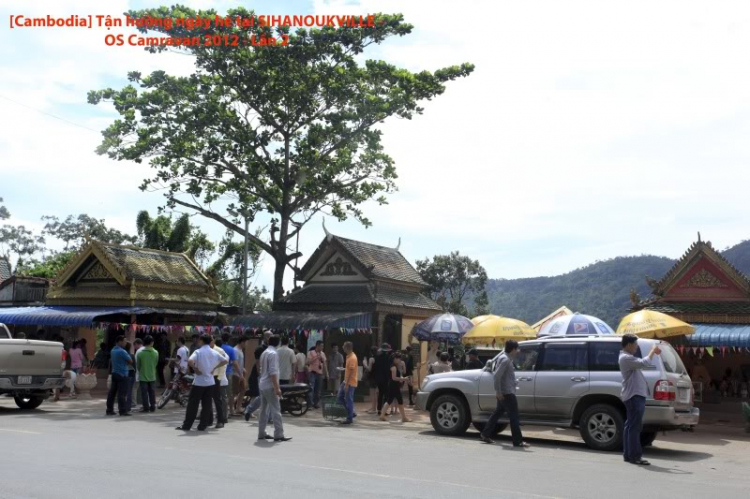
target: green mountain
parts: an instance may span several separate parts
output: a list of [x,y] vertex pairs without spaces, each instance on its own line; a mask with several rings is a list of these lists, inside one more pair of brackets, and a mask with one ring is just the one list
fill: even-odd
[[[633,287],[644,300],[652,294],[645,280],[646,275],[659,280],[677,261],[672,259],[649,255],[629,257],[620,257],[595,263],[559,276],[513,279],[489,279],[487,285],[491,313],[521,319],[531,325],[564,304],[572,310],[600,317],[615,329],[631,305],[630,291]],[[724,255],[737,269],[750,276],[750,241],[745,241],[723,251]]]

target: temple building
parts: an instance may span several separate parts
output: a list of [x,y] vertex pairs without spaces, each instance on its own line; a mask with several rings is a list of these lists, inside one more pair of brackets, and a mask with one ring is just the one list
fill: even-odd
[[220,300],[212,282],[187,255],[136,247],[108,244],[90,240],[59,274],[44,298],[44,306],[0,308],[0,322],[5,323],[12,331],[21,330],[31,335],[44,331],[41,340],[60,335],[64,339],[87,338],[89,354],[93,355],[96,342],[94,323],[108,323],[116,326],[107,331],[108,336],[123,334],[134,337],[135,332],[126,330],[124,334],[117,324],[167,325],[210,325],[221,322]]
[[[410,334],[415,324],[441,311],[441,307],[423,293],[427,285],[416,270],[399,251],[400,242],[396,247],[387,247],[336,236],[326,231],[326,236],[298,273],[298,280],[304,281],[304,286],[296,289],[274,304],[274,312],[236,318],[234,322],[245,327],[259,327],[299,331],[316,330],[325,331],[324,340],[327,346],[334,342],[352,341],[359,356],[371,346],[387,342],[395,349],[402,349],[412,342]],[[426,343],[422,353],[414,352],[426,358]]]
[[694,334],[669,340],[677,349],[697,386],[696,400],[703,389],[702,400],[715,399],[721,395],[729,397],[747,394],[747,383],[750,378],[750,279],[737,269],[707,242],[701,241],[700,234],[698,239],[668,272],[659,280],[646,277],[654,296],[642,301],[637,295],[632,296],[634,303],[632,311],[646,309],[658,311],[675,317],[693,325],[696,329]]

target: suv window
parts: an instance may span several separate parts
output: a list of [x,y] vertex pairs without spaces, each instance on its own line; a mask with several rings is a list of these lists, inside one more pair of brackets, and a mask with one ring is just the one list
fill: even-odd
[[607,342],[597,341],[599,342],[590,342],[591,350],[590,371],[619,371],[619,357],[621,350],[621,343]]
[[519,352],[513,361],[515,369],[519,371],[535,371],[537,366],[537,362],[540,350],[540,344],[536,344],[534,345],[523,345],[519,347]]
[[686,368],[677,353],[672,346],[664,342],[660,343],[661,357],[666,371],[670,373],[681,374],[687,374]]
[[588,348],[585,343],[575,344],[568,343],[564,344],[548,344],[545,346],[544,357],[539,371],[588,371]]

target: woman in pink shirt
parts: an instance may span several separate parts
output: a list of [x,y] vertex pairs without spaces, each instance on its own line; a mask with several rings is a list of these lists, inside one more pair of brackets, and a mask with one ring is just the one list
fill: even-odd
[[70,350],[71,366],[71,370],[77,374],[80,374],[83,366],[84,355],[82,350],[78,341],[73,343],[73,344]]

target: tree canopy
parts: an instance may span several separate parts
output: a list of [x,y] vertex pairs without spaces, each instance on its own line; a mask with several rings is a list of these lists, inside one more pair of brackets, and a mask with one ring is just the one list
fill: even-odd
[[416,262],[417,269],[423,280],[428,283],[428,290],[432,298],[442,306],[445,311],[462,315],[469,315],[470,311],[466,304],[469,298],[474,297],[474,305],[471,311],[472,315],[481,315],[489,313],[489,302],[485,288],[487,277],[486,271],[481,265],[478,260],[474,260],[455,251],[447,255],[436,255],[432,260],[428,259],[420,260]]
[[[268,214],[272,223],[258,236],[253,229],[246,237],[275,260],[274,299],[282,297],[284,271],[299,254],[289,249],[290,242],[314,215],[321,213],[344,220],[351,216],[365,225],[371,225],[360,206],[371,198],[386,204],[385,195],[395,190],[395,162],[382,148],[380,124],[390,117],[409,119],[423,111],[419,103],[444,93],[446,83],[472,73],[474,65],[466,64],[415,73],[381,61],[357,61],[369,46],[411,33],[413,27],[399,15],[376,14],[374,27],[305,29],[273,28],[257,25],[249,30],[234,26],[191,30],[178,26],[167,32],[159,26],[138,29],[161,31],[171,36],[238,35],[289,35],[287,46],[257,46],[250,44],[237,47],[194,45],[181,48],[195,56],[195,73],[186,77],[171,76],[160,70],[145,76],[136,71],[128,73],[130,84],[118,90],[112,88],[89,92],[89,103],[112,102],[120,117],[103,132],[105,138],[96,151],[117,160],[149,161],[156,173],[142,184],[142,189],[164,189],[167,206],[188,207],[245,237],[244,219],[254,222],[259,214]],[[132,17],[216,17],[215,10],[199,11],[180,6],[129,12]],[[243,8],[228,10],[227,16],[251,17],[253,13]],[[146,48],[153,53],[167,49],[163,46]]]
[[208,238],[206,234],[190,223],[190,216],[184,213],[175,220],[165,214],[152,218],[148,212],[144,210],[138,213],[136,223],[138,234],[138,243],[143,247],[171,252],[186,253],[190,258],[199,263],[204,263],[215,250],[215,246]]

